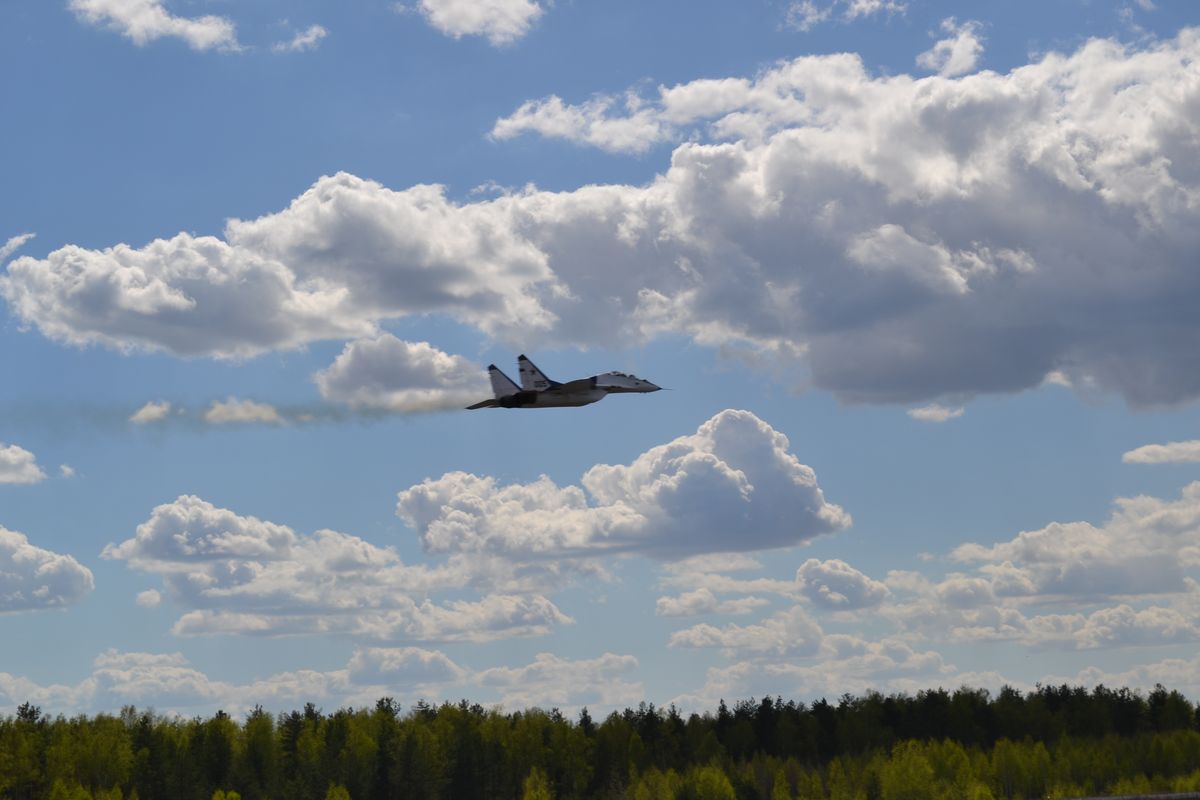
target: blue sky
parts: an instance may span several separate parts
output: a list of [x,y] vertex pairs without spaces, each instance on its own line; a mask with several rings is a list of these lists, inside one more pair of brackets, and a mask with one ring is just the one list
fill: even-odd
[[[1195,263],[1200,252],[1200,14],[1183,0],[977,4],[888,0],[652,3],[523,0],[236,4],[211,0],[65,0],[6,3],[0,13],[0,105],[5,112],[0,206],[0,637],[0,706],[32,700],[54,711],[100,711],[129,703],[185,712],[367,703],[382,695],[600,709],[648,700],[694,708],[765,693],[797,697],[1055,681],[1177,687],[1200,698],[1200,334]],[[559,381],[622,368],[673,390],[543,411],[461,410],[489,393],[482,368],[493,361],[512,374],[521,351]]]

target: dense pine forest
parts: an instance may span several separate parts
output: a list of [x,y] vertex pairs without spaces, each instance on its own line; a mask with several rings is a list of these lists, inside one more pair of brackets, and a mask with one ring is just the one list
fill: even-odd
[[810,798],[903,800],[921,798],[1039,798],[1160,791],[1200,791],[1200,710],[1177,692],[1158,687],[1147,695],[1132,691],[1059,686],[1023,693],[1007,687],[994,696],[983,690],[923,691],[914,696],[869,694],[807,704],[773,698],[719,705],[715,713],[681,715],[676,709],[643,705],[596,720],[585,709],[573,720],[554,709],[507,712],[469,704],[417,705],[404,711],[388,697],[368,709],[341,709],[328,714],[312,706],[276,716],[257,708],[239,721],[220,711],[208,719],[165,716],[127,706],[120,714],[52,718],[28,703],[0,721],[0,797],[16,800],[379,800],[397,798],[464,800],[503,798],[761,799]]

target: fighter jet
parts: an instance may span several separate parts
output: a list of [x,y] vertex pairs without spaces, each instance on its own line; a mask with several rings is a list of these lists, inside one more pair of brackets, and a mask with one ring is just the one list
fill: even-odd
[[658,391],[661,387],[632,375],[619,372],[610,372],[562,383],[550,379],[525,356],[520,355],[518,361],[521,384],[520,388],[493,364],[487,368],[495,397],[466,407],[471,410],[483,408],[533,408],[582,406],[599,401],[611,393],[646,393]]

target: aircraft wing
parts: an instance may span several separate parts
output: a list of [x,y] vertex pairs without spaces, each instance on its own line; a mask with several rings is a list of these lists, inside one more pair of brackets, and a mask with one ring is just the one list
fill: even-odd
[[484,408],[498,407],[499,405],[495,399],[488,399],[466,407],[467,410],[474,410]]

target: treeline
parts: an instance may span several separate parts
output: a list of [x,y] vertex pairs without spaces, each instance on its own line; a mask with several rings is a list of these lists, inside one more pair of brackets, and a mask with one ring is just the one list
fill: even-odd
[[1200,791],[1200,710],[1179,693],[1158,687],[1147,695],[1132,691],[1059,686],[1023,693],[1007,687],[994,696],[983,690],[924,691],[912,696],[874,693],[806,704],[769,697],[690,716],[644,704],[595,721],[585,708],[575,720],[540,708],[507,713],[466,703],[415,706],[403,712],[390,697],[369,708],[323,712],[313,706],[275,716],[257,707],[240,722],[220,711],[208,719],[165,716],[127,706],[120,714],[50,718],[28,703],[0,721],[0,799],[33,800],[441,800],[631,798],[635,800],[782,799],[882,800],[1040,798],[1157,791]]

